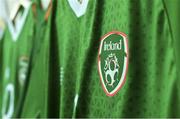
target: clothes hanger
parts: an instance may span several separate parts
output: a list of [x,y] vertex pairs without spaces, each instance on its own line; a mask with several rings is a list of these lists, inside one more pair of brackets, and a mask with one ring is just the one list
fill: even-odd
[[[41,0],[41,3],[42,1],[48,1],[48,5],[46,5],[46,7],[44,7],[44,10],[46,10],[45,16],[44,16],[45,21],[48,21],[48,19],[50,15],[52,10],[52,0]],[[44,6],[42,5],[42,7]],[[42,4],[42,3],[41,4]]]

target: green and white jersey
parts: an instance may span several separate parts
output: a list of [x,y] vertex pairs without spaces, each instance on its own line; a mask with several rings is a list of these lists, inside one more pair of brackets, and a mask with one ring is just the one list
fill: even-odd
[[[13,116],[15,109],[16,101],[15,97],[16,77],[16,63],[17,61],[16,44],[13,40],[11,36],[11,34],[7,28],[5,35],[3,46],[3,59],[2,76],[2,108],[1,115],[2,113],[2,118],[8,118],[13,117]],[[6,111],[7,108],[7,113]],[[9,98],[8,96],[9,94]]]
[[50,43],[50,37],[51,19],[51,15],[49,16],[47,20],[45,20],[46,14],[51,9],[51,5],[50,5],[48,10],[47,11],[42,9],[40,1],[37,2],[35,2],[35,16],[36,22],[34,38],[35,43],[34,41],[32,56],[32,60],[30,63],[30,70],[28,76],[29,81],[28,83],[28,87],[23,108],[22,109],[21,117],[37,118],[48,117],[48,105],[49,82],[49,71]]
[[[34,24],[32,13],[31,5],[29,4],[23,11],[22,17],[19,19],[19,22],[13,26],[11,21],[8,21],[9,26],[9,30],[8,28],[6,29],[3,44],[3,54],[2,59],[3,57],[2,78],[2,105],[2,109],[1,113],[3,118],[19,117],[19,115],[21,111],[21,105],[22,107],[24,101],[23,98],[24,97],[27,79],[27,75],[29,64],[30,55],[32,47],[33,34]],[[20,26],[24,30],[19,30],[21,29]]]
[[179,103],[180,103],[179,97],[175,100],[173,99],[174,95],[179,96],[179,90],[173,90],[178,88],[177,66],[177,62],[175,58],[175,52],[174,45],[170,28],[170,24],[165,6],[162,0],[150,1],[138,0],[140,1],[120,0],[67,0],[58,0],[57,3],[56,21],[57,27],[60,70],[60,117],[180,117]]

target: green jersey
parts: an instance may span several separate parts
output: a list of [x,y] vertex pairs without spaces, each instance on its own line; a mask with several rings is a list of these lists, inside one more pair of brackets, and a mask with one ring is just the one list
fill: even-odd
[[0,40],[0,98],[1,96],[0,101],[0,117],[2,117],[1,114],[2,100],[2,65],[3,67],[2,61],[2,57],[3,55],[2,54],[3,50],[2,52],[3,47],[2,49],[3,43],[3,35],[2,38]]
[[[30,63],[30,70],[28,73],[28,80],[29,78],[27,93],[26,92],[25,102],[22,108],[21,118],[22,117],[31,117],[36,118],[41,117],[39,118],[45,117],[43,118],[48,117],[48,111],[49,97],[48,99],[49,93],[49,76],[50,78],[49,71],[49,67],[50,47],[50,38],[51,18],[51,14],[45,21],[46,16],[46,10],[41,9],[41,5],[40,1],[36,2],[35,3],[35,14],[36,24],[34,38],[34,42],[32,54],[32,60]],[[47,11],[50,12],[49,9],[51,9],[51,5],[50,5],[48,10]]]
[[[11,21],[8,21],[9,29],[6,29],[3,44],[3,54],[2,59],[3,57],[2,78],[2,107],[2,117],[5,118],[18,117],[19,114],[21,110],[21,107],[23,103],[23,99],[25,92],[26,79],[29,62],[29,61],[31,50],[33,35],[33,29],[34,25],[33,24],[33,20],[31,8],[31,7],[30,3],[28,7],[24,9],[21,19],[18,19],[19,21],[14,28]],[[19,27],[23,27],[23,30],[18,30],[22,28]]]
[[75,0],[57,1],[56,22],[57,26],[60,72],[60,117],[180,117],[179,112],[179,98],[174,101],[173,97],[179,94],[178,86],[177,67],[176,68],[177,62],[175,58],[175,51],[171,32],[170,28],[170,24],[163,0],[150,1],[138,0],[140,1],[120,0],[85,0],[81,1]]
[[176,59],[176,63],[178,79],[174,85],[177,85],[173,87],[172,92],[171,100],[174,100],[172,101],[171,101],[170,105],[172,105],[169,109],[169,113],[174,117],[179,117],[179,115],[177,115],[177,111],[178,113],[180,109],[180,106],[176,105],[176,103],[179,103],[180,97],[179,90],[180,92],[180,86],[178,86],[180,83],[180,69],[179,71],[180,63],[180,57],[179,53],[180,49],[179,44],[180,44],[179,37],[180,39],[179,29],[180,31],[180,26],[179,22],[180,16],[178,13],[179,12],[175,12],[173,11],[178,11],[180,10],[179,3],[180,5],[180,1],[178,0],[173,1],[173,2],[166,0],[164,0],[165,7],[167,11],[167,14],[169,19],[171,31],[172,36],[173,40],[174,47],[175,51],[174,58]]
[[4,39],[3,41],[4,37],[5,26],[5,22],[0,16],[0,117],[2,117],[1,114],[2,116],[1,111],[2,107],[1,109],[2,105],[2,69],[3,63],[2,61],[3,57],[2,59],[3,53],[2,55],[3,51],[3,43]]

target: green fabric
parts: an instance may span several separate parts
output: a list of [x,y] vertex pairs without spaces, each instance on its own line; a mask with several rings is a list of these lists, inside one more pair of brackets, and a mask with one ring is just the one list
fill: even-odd
[[[2,89],[3,87],[2,92],[3,96],[2,97],[2,109],[10,110],[11,105],[13,110],[11,116],[14,117],[18,117],[19,114],[21,110],[21,107],[23,103],[24,90],[26,81],[26,77],[28,68],[29,59],[31,50],[33,34],[33,26],[34,28],[33,21],[32,13],[31,9],[30,9],[24,25],[23,28],[22,32],[21,32],[16,41],[12,39],[11,34],[8,29],[6,29],[3,46],[3,54],[2,59],[3,57],[2,77]],[[6,91],[7,87],[11,87],[12,90],[11,91],[12,96],[9,97],[7,96],[11,94]],[[10,101],[12,98],[12,103],[10,103]],[[4,114],[1,116],[4,117]]]
[[[13,106],[12,117],[48,118],[49,117],[180,117],[180,74],[179,70],[180,64],[179,46],[180,30],[179,18],[180,4],[179,0],[172,1],[168,0],[155,0],[151,1],[145,0],[89,0],[88,6],[85,14],[78,18],[73,11],[67,0],[53,0],[53,9],[48,21],[44,20],[45,11],[42,10],[40,1],[33,1],[37,6],[37,15],[35,19],[31,8],[22,30],[16,42],[13,40],[8,29],[6,29],[4,36],[0,43],[0,117],[6,117],[2,113],[4,109],[8,110]],[[100,44],[100,39],[107,33],[112,31],[119,31],[124,33],[128,36],[129,54],[129,65],[125,83],[115,96],[109,98],[103,90],[98,72],[98,52]],[[7,87],[10,87],[12,93],[7,93]],[[13,99],[12,94],[14,94],[14,99],[11,104],[10,100]]]
[[[5,95],[6,95],[9,93],[6,91],[5,90],[8,85],[13,88],[10,92],[9,95],[12,94],[14,94],[14,90],[15,78],[14,74],[15,70],[16,67],[14,66],[16,61],[16,60],[15,43],[12,41],[10,32],[9,32],[7,28],[6,30],[4,39],[3,50],[3,60],[2,75],[3,73],[2,78],[2,83],[3,81],[2,86],[2,117],[4,117],[5,113],[3,110],[5,110],[7,108],[8,111],[9,109],[8,107],[12,106],[13,109],[13,111],[15,106],[12,105],[15,103],[15,100],[9,101],[11,99],[15,98],[13,97],[15,96],[10,96],[10,98],[8,101],[8,98],[6,97],[5,99]],[[12,113],[8,116],[12,116],[13,113],[11,112]],[[4,50],[5,49],[7,50]],[[14,60],[11,60],[12,59]],[[13,72],[10,72],[11,71]]]
[[174,57],[176,60],[176,65],[178,69],[177,72],[178,78],[179,79],[174,82],[175,84],[173,85],[175,85],[172,90],[171,98],[170,102],[169,115],[173,116],[174,117],[180,117],[180,113],[176,113],[179,112],[180,112],[180,106],[177,105],[177,104],[180,99],[180,85],[179,87],[180,81],[180,69],[179,71],[180,63],[180,57],[179,53],[180,49],[179,45],[180,43],[179,39],[180,37],[179,30],[180,32],[180,23],[179,25],[180,18],[180,14],[177,12],[180,11],[180,5],[179,7],[180,1],[178,0],[173,1],[173,2],[168,0],[164,0],[164,2],[167,12],[169,19],[171,29],[173,40],[175,52]]
[[[59,50],[59,59],[61,72],[60,80],[61,84],[60,91],[60,117],[180,117],[179,112],[179,107],[180,99],[173,100],[174,91],[179,92],[179,91],[173,89],[179,88],[177,81],[178,80],[177,73],[178,67],[175,57],[176,50],[170,27],[170,23],[168,17],[163,1],[159,0],[150,1],[136,0],[90,0],[85,15],[77,18],[67,1],[62,0],[58,2],[56,18]],[[98,50],[100,42],[100,38],[107,33],[113,30],[123,32],[128,36],[129,52],[129,66],[125,84],[115,96],[111,97],[106,96],[100,83],[100,79],[98,74],[97,61]]]
[[50,17],[48,21],[45,21],[44,17],[45,13],[39,6],[40,6],[38,2],[36,2],[37,7],[36,8],[37,12],[36,23],[34,38],[34,42],[32,54],[32,60],[30,63],[30,70],[28,76],[29,81],[24,105],[22,109],[21,117],[27,117],[36,118],[41,117],[39,118],[45,117],[43,118],[48,117],[48,94],[49,86],[48,88],[49,74],[49,54],[50,44],[49,46],[50,40],[50,33],[51,21]]
[[3,54],[2,55],[3,50],[2,46],[3,48],[3,40],[4,42],[3,38],[4,40],[3,36],[0,40],[0,113],[0,117],[3,117],[1,115],[2,115],[1,111],[2,107],[2,66],[3,66],[2,62],[2,58]]

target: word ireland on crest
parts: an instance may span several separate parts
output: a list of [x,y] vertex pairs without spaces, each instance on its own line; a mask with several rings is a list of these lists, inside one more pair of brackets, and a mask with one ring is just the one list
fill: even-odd
[[126,78],[127,71],[128,65],[128,43],[126,34],[118,31],[113,31],[106,34],[101,38],[98,55],[98,68],[99,74],[103,89],[107,96],[114,96],[122,87],[125,82]]

